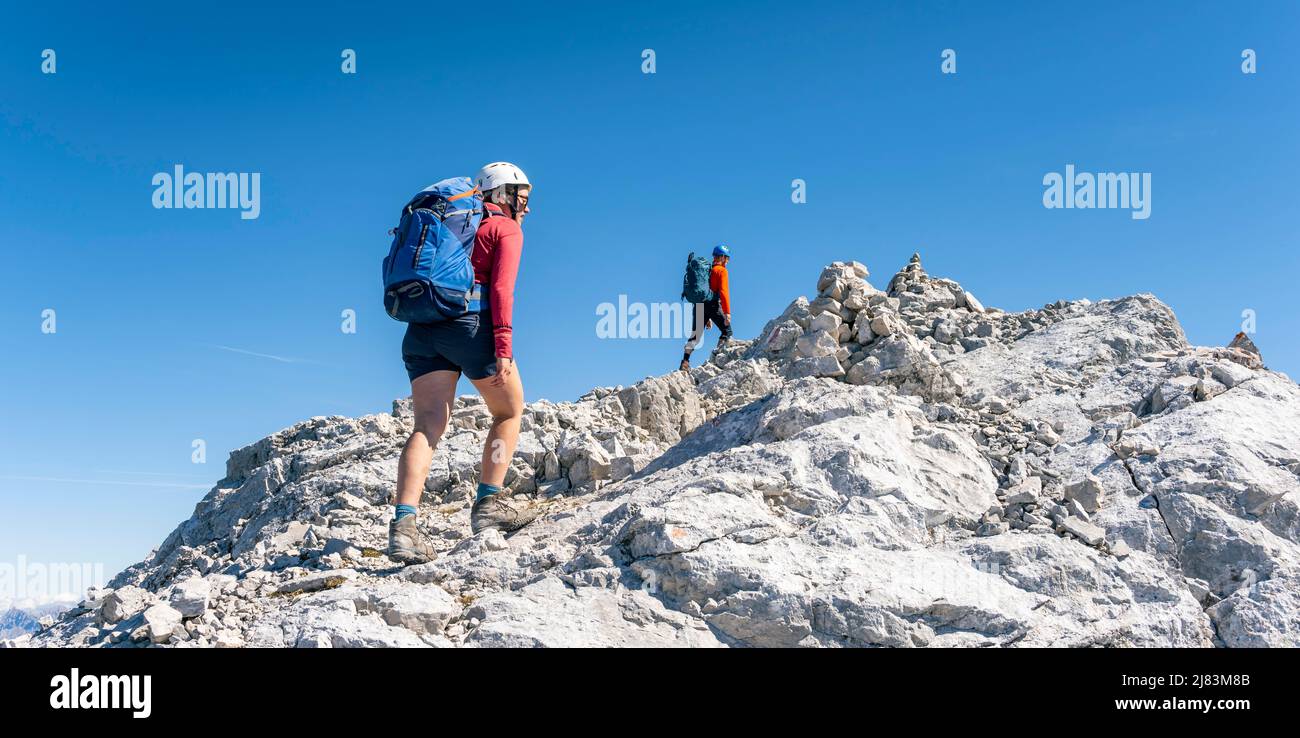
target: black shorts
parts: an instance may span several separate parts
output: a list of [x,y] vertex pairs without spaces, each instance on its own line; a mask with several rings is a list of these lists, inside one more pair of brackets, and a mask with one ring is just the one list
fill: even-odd
[[409,323],[402,345],[402,356],[410,380],[431,372],[445,370],[461,372],[471,380],[479,380],[496,374],[495,346],[490,309],[485,302],[483,310],[451,320],[425,324]]
[[[719,300],[715,299],[703,303],[702,317],[710,322],[720,330],[722,339],[729,339],[732,335],[731,328],[724,314],[722,313]],[[699,341],[703,333],[703,327],[699,322],[701,312],[696,305],[689,305],[692,317],[691,339],[688,343],[693,344]]]

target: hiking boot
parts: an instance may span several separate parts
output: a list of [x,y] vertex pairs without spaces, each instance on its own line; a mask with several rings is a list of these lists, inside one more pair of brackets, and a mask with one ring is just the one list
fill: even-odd
[[409,515],[399,521],[395,520],[390,522],[387,556],[404,564],[421,564],[431,562],[437,554],[417,528],[415,515]]
[[690,363],[688,359],[683,359],[679,366],[679,370],[682,371],[689,372],[691,368]]
[[541,515],[542,510],[540,506],[531,500],[513,500],[508,490],[479,499],[474,505],[471,511],[471,525],[473,533],[477,534],[484,530],[495,529],[503,533],[510,532],[523,527]]

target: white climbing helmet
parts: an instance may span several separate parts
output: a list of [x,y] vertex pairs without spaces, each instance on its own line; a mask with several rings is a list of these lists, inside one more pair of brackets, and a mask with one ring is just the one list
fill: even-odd
[[480,169],[474,178],[475,186],[483,193],[505,185],[515,184],[531,188],[531,184],[522,170],[509,162],[494,162],[486,165]]

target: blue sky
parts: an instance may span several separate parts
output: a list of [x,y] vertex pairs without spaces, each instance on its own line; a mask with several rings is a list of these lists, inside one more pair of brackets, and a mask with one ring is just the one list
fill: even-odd
[[[821,264],[850,257],[868,264],[879,287],[918,249],[930,273],[957,278],[987,304],[1018,311],[1062,298],[1107,298],[1149,290],[1174,307],[1193,343],[1224,345],[1248,308],[1257,314],[1257,342],[1273,369],[1300,372],[1296,308],[1300,79],[1295,56],[1300,6],[1292,2],[1232,3],[1011,3],[718,3],[489,4],[455,21],[428,5],[312,4],[309,10],[233,2],[212,10],[177,3],[14,7],[0,29],[0,478],[0,561],[102,562],[109,574],[147,554],[223,473],[227,452],[312,415],[381,412],[408,390],[398,351],[403,327],[381,312],[378,268],[398,209],[416,189],[495,160],[518,162],[536,183],[516,301],[515,348],[528,398],[572,399],[594,385],[626,384],[676,366],[679,340],[599,340],[594,330],[601,302],[675,300],[686,252],[729,242],[735,330],[747,339],[797,295],[810,293]],[[1069,164],[1083,171],[1151,172],[1153,214],[1143,222],[1120,210],[1046,210],[1041,178]],[[261,217],[244,221],[235,210],[154,209],[151,177],[178,164],[190,171],[260,172]],[[939,73],[944,48],[957,51],[957,75]],[[342,75],[340,52],[357,52],[357,75]],[[41,311],[56,309],[57,334],[41,333]],[[807,203],[790,202],[793,178],[807,181]],[[1241,51],[1258,54],[1258,74],[1241,73]],[[191,463],[192,440],[206,440],[207,464]],[[57,52],[57,74],[40,73],[45,48]],[[345,308],[357,311],[356,334],[339,330]],[[640,71],[645,48],[656,50],[656,74]]]

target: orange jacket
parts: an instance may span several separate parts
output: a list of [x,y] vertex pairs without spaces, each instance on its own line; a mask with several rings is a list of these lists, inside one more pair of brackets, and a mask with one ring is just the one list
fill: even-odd
[[730,316],[728,277],[727,269],[721,264],[713,264],[710,274],[710,288],[718,299],[720,310],[725,316]]

